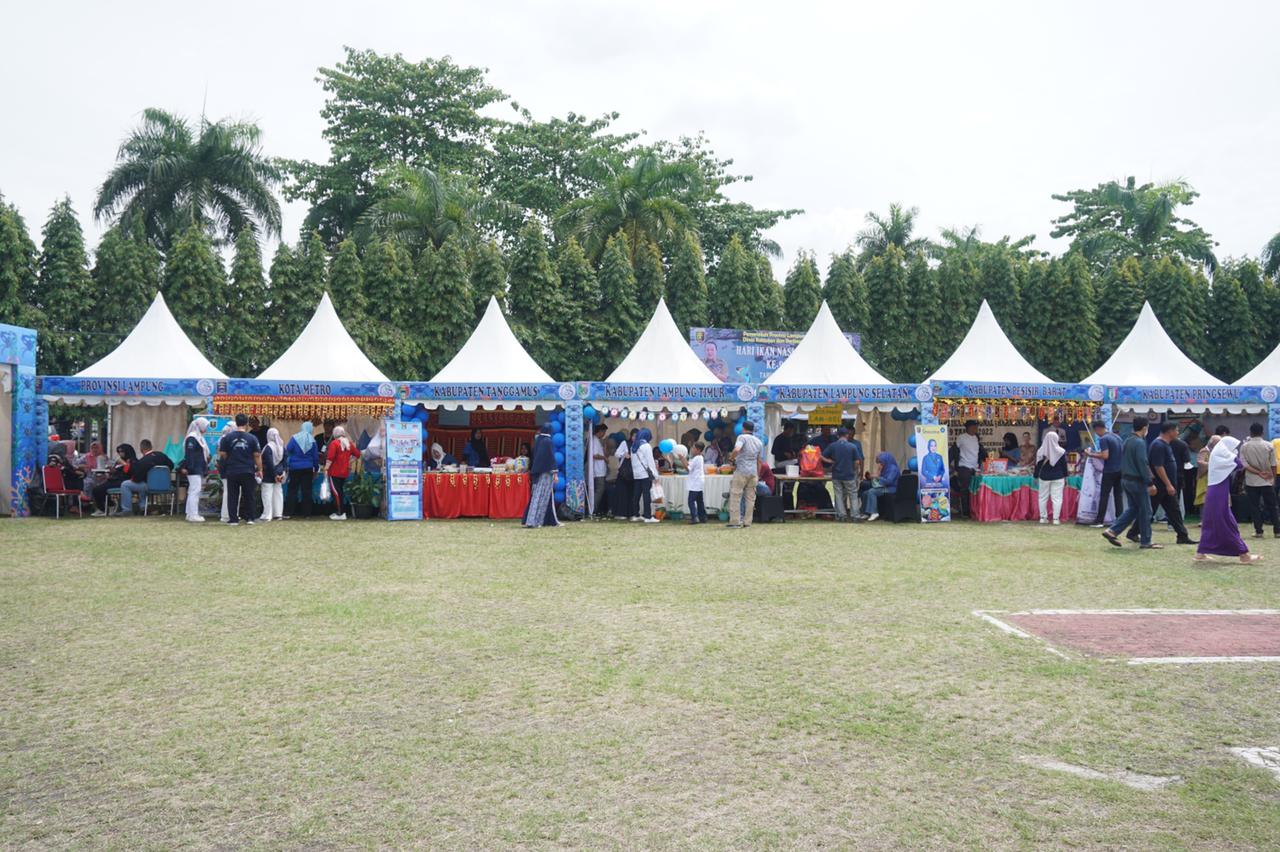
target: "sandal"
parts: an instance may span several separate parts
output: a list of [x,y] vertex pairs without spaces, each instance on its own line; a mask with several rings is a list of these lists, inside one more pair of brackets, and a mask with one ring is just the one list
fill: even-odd
[[1197,553],[1193,558],[1193,562],[1199,562],[1204,563],[1217,561],[1212,555]]
[[1123,547],[1119,541],[1117,536],[1109,530],[1104,530],[1101,534],[1109,543],[1116,547]]
[[1145,549],[1160,550],[1164,549],[1164,545],[1153,543],[1152,544],[1140,545],[1140,549]]
[[1259,554],[1248,553],[1241,556],[1240,561],[1244,564],[1254,564],[1262,561],[1263,557]]

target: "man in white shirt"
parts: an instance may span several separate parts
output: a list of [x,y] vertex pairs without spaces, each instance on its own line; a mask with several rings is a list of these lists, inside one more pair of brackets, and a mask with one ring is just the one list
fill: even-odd
[[608,429],[604,423],[598,423],[593,426],[590,445],[594,500],[593,515],[600,516],[604,515],[605,503],[606,482],[608,467],[603,441]]
[[[751,525],[755,502],[760,458],[763,453],[763,444],[754,434],[754,424],[749,421],[743,421],[742,432],[738,437],[729,458],[734,465],[734,472],[731,482],[729,501],[730,520],[728,524],[728,528],[745,528]],[[743,501],[745,495],[745,506]]]
[[971,517],[970,485],[981,464],[983,452],[978,434],[978,425],[976,421],[970,420],[965,422],[965,433],[958,436],[955,443],[958,455],[956,466],[955,484],[960,498],[960,517]]
[[686,500],[691,524],[706,523],[706,512],[704,499],[705,471],[703,455],[706,445],[701,441],[696,441],[693,445],[688,463],[687,486],[687,496]]

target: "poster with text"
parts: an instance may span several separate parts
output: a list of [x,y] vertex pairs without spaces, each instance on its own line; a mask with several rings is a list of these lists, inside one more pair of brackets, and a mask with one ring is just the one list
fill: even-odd
[[386,473],[387,495],[387,519],[392,521],[399,520],[420,520],[422,516],[422,455],[423,447],[420,424],[416,421],[404,422],[385,420],[387,455]]
[[[700,327],[689,328],[689,342],[696,355],[719,380],[728,382],[757,383],[769,377],[794,350],[804,336],[804,332],[778,331],[761,331]],[[860,334],[845,332],[845,337],[856,350],[860,351]]]
[[917,425],[915,429],[917,470],[919,475],[919,500],[921,519],[923,523],[945,522],[950,520],[950,488],[947,458],[947,427],[943,425]]

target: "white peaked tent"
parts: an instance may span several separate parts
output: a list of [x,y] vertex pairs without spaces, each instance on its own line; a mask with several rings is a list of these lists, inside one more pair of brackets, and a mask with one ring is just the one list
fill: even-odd
[[278,381],[385,382],[390,381],[364,354],[349,335],[335,311],[327,291],[308,324],[289,348],[257,378],[264,380]]
[[1101,384],[1110,386],[1165,387],[1198,386],[1224,386],[1223,382],[1211,375],[1182,352],[1163,329],[1149,303],[1144,303],[1138,318],[1128,335],[1108,360],[1090,376],[1083,380],[1081,384]]
[[791,354],[762,384],[767,385],[886,385],[890,383],[867,363],[847,339],[824,301],[810,328]]
[[521,345],[510,328],[495,298],[491,297],[484,315],[466,342],[450,362],[431,378],[431,383],[550,383],[554,381],[532,358]]
[[150,306],[133,330],[111,353],[75,375],[80,378],[209,379],[227,379],[196,347],[182,330],[169,310],[162,295],[157,293]]
[[1051,384],[1052,380],[1036,369],[1021,355],[1002,330],[985,299],[981,304],[977,317],[965,337],[950,358],[929,377],[928,381],[949,381],[1036,384]]
[[1237,386],[1249,386],[1280,385],[1280,345],[1254,368],[1233,384]]
[[697,356],[675,323],[663,299],[660,300],[648,325],[628,354],[606,380],[609,383],[718,384],[722,383]]

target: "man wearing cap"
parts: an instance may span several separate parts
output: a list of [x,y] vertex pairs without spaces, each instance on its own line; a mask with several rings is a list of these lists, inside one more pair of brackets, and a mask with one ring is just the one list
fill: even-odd
[[970,488],[972,480],[982,463],[985,454],[978,436],[978,425],[976,420],[968,420],[965,424],[965,432],[956,438],[955,445],[956,458],[955,483],[959,495],[960,517],[971,517],[971,499]]

